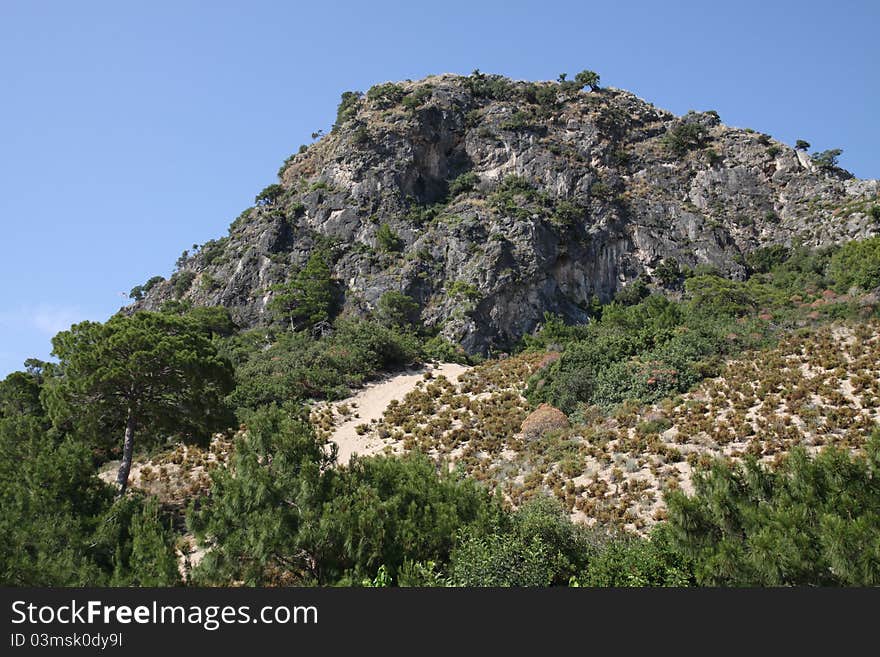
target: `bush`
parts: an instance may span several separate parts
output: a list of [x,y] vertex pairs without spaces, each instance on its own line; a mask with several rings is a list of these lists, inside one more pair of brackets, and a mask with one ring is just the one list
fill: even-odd
[[423,86],[416,89],[405,96],[402,101],[402,105],[407,109],[413,112],[423,105],[432,94],[432,89],[428,86]]
[[409,326],[418,323],[420,308],[418,304],[412,297],[396,291],[388,291],[383,294],[379,300],[378,305],[378,315],[381,321],[386,324],[392,326]]
[[690,303],[690,307],[694,312],[710,315],[722,315],[730,317],[741,316],[756,310],[758,301],[754,297],[747,286],[738,282],[712,275],[702,275],[689,278],[685,283],[685,294]]
[[386,83],[373,86],[367,92],[367,99],[374,103],[380,108],[386,108],[397,104],[405,97],[406,93],[405,89],[400,85],[393,83]]
[[515,90],[513,83],[507,78],[503,76],[494,74],[483,74],[479,70],[475,70],[472,74],[463,80],[463,84],[470,92],[474,96],[500,101],[509,100],[513,97]]
[[545,497],[537,497],[530,501],[495,527],[491,533],[480,533],[471,529],[463,532],[452,554],[450,569],[452,584],[459,586],[515,586],[528,587],[567,584],[574,575],[585,567],[598,542],[591,531],[580,525],[573,524],[558,501]]
[[635,305],[649,295],[649,289],[642,277],[637,277],[632,283],[619,289],[614,299],[615,302],[624,306]]
[[791,254],[791,249],[782,245],[771,245],[773,246],[763,247],[747,253],[745,257],[745,262],[748,268],[751,273],[767,273],[787,260]]
[[575,83],[581,88],[589,86],[592,91],[598,88],[600,77],[596,72],[589,70],[584,70],[575,75]]
[[811,159],[816,166],[822,169],[832,169],[838,167],[838,157],[844,152],[840,149],[831,149],[820,152],[816,152],[811,155]]
[[229,400],[235,407],[252,409],[272,402],[283,403],[289,400],[336,399],[348,395],[350,386],[359,385],[383,371],[390,371],[419,362],[422,356],[420,342],[412,332],[398,328],[386,326],[375,321],[338,319],[329,335],[322,338],[315,337],[310,331],[285,331],[267,345],[266,331],[256,330],[231,337],[223,346],[223,352],[236,366],[236,387]]
[[284,188],[278,183],[272,184],[263,189],[255,198],[255,205],[259,206],[273,205],[284,192]]
[[454,197],[466,193],[475,189],[480,180],[478,175],[472,171],[464,172],[449,183],[449,196]]
[[880,491],[873,481],[880,463],[880,435],[875,431],[865,446],[865,456],[857,456],[830,447],[810,458],[802,447],[791,451],[775,471],[751,458],[737,466],[719,462],[695,475],[693,497],[675,491],[668,496],[670,534],[674,548],[692,560],[698,584],[712,586],[749,586],[828,585],[873,586],[880,582]]
[[531,413],[526,418],[522,423],[521,428],[521,432],[529,439],[535,439],[539,438],[549,431],[569,428],[570,425],[565,413],[554,407],[546,403],[542,403]]
[[672,258],[666,258],[660,263],[654,271],[654,276],[660,284],[667,287],[673,285],[679,281],[682,275],[681,269],[678,261]]
[[181,272],[177,272],[173,275],[170,280],[175,297],[179,299],[189,290],[196,276],[195,272],[189,271],[185,271]]
[[362,96],[361,92],[355,91],[347,91],[342,93],[340,102],[337,109],[337,114],[336,121],[332,129],[334,131],[348,121],[356,116],[359,102]]
[[849,242],[842,247],[832,256],[829,267],[829,274],[835,282],[835,288],[838,292],[846,293],[853,285],[865,290],[870,290],[880,286],[880,237],[874,237],[865,240]]
[[689,586],[695,583],[691,564],[685,557],[674,549],[666,525],[659,525],[652,533],[650,539],[623,536],[613,539],[591,558],[586,573],[577,580],[581,586],[606,587]]
[[706,129],[698,123],[694,122],[685,121],[671,128],[663,137],[663,142],[670,151],[679,156],[686,154],[688,151],[703,147],[708,135]]
[[379,228],[376,235],[378,247],[383,251],[389,253],[402,251],[403,246],[403,242],[399,236],[395,233],[387,223],[382,223]]

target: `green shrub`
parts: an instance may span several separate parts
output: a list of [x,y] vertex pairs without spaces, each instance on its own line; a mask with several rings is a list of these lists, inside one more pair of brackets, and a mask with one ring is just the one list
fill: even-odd
[[494,74],[483,74],[479,70],[475,70],[472,74],[463,80],[463,85],[475,96],[500,101],[512,99],[515,91],[515,87],[509,79],[503,76]]
[[383,251],[389,253],[402,251],[403,246],[403,242],[399,236],[395,233],[387,223],[383,223],[379,228],[376,235],[378,247]]
[[180,299],[190,288],[196,277],[196,273],[192,271],[184,271],[180,272],[177,272],[172,276],[170,280],[175,298]]
[[405,97],[406,93],[405,89],[400,85],[393,83],[386,83],[372,86],[367,92],[367,99],[374,103],[380,108],[386,108],[397,104]]
[[362,96],[361,92],[357,91],[347,91],[342,93],[340,102],[337,109],[337,114],[336,121],[333,127],[333,132],[345,123],[356,116],[360,100]]
[[678,261],[673,258],[666,258],[654,269],[654,276],[660,284],[667,287],[675,284],[681,279],[682,273]]
[[838,157],[844,152],[840,149],[830,149],[820,152],[816,152],[811,155],[811,159],[816,166],[822,169],[832,169],[838,167]]
[[835,282],[835,289],[839,292],[846,293],[853,285],[865,290],[870,290],[880,286],[880,237],[873,237],[865,240],[849,242],[842,247],[832,256],[829,267],[829,274]]
[[272,184],[263,189],[255,198],[255,205],[260,206],[273,205],[284,192],[284,188],[279,184],[275,184]]
[[423,105],[432,95],[432,88],[428,86],[422,86],[407,94],[402,101],[402,105],[407,109],[413,112]]
[[378,315],[381,321],[392,326],[409,326],[418,322],[420,309],[419,305],[412,297],[396,291],[387,291],[380,298],[378,304]]
[[458,176],[449,183],[449,195],[452,199],[457,196],[471,191],[476,188],[480,181],[479,176],[471,170]]
[[825,585],[876,586],[880,581],[880,491],[873,481],[880,463],[880,436],[876,431],[866,444],[864,457],[829,447],[811,458],[801,446],[792,450],[775,470],[751,458],[736,466],[719,462],[707,470],[699,471],[694,478],[695,493],[690,497],[679,491],[667,495],[670,533],[673,547],[692,561],[698,584],[712,586],[756,586]]
[[691,563],[680,553],[674,549],[667,527],[660,524],[652,533],[649,539],[625,536],[617,537],[602,547],[598,553],[590,559],[586,572],[577,580],[581,586],[604,587],[690,586],[695,583]]
[[663,138],[663,142],[670,151],[679,156],[686,154],[688,151],[703,147],[708,135],[706,129],[698,123],[685,121],[675,126],[666,132]]
[[461,280],[456,280],[448,287],[448,294],[451,296],[460,296],[469,300],[478,300],[482,298],[482,294],[476,286]]

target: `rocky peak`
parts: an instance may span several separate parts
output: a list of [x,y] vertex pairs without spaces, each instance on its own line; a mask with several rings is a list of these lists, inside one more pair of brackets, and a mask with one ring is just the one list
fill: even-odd
[[288,281],[316,249],[326,252],[347,313],[369,313],[386,291],[402,292],[417,301],[423,322],[473,353],[505,349],[538,326],[548,310],[572,321],[586,321],[592,298],[605,302],[636,280],[662,286],[656,269],[665,261],[684,267],[710,266],[733,278],[744,276],[743,255],[759,247],[795,241],[816,245],[866,237],[877,231],[869,211],[878,201],[878,181],[858,179],[756,131],[725,126],[714,111],[675,116],[621,89],[587,89],[569,82],[524,82],[476,73],[470,76],[438,75],[421,80],[376,85],[364,94],[345,93],[332,131],[287,160],[279,171],[279,182],[266,188],[229,228],[229,234],[182,258],[172,279],[151,286],[134,307],[153,309],[176,297],[201,305],[226,305],[244,327],[270,322],[271,286]]

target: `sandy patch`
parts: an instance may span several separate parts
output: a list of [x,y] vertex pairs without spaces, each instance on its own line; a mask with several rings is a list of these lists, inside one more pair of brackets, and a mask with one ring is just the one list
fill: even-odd
[[445,363],[395,375],[375,383],[369,384],[355,395],[335,404],[336,408],[346,405],[354,410],[357,417],[349,416],[333,429],[329,439],[338,445],[338,463],[347,464],[353,454],[368,456],[383,452],[386,446],[385,442],[369,432],[362,435],[358,434],[357,427],[361,425],[369,425],[375,421],[379,421],[392,400],[401,400],[410,392],[415,389],[417,383],[424,380],[424,374],[429,371],[435,377],[444,376],[455,385],[459,376],[470,368],[466,366],[450,363]]

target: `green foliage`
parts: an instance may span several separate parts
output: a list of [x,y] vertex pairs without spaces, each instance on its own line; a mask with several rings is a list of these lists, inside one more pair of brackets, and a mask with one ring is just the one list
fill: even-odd
[[473,301],[477,301],[482,298],[482,294],[476,286],[465,281],[460,280],[456,280],[449,286],[448,291],[449,296],[459,296],[465,299]]
[[796,140],[795,149],[797,150],[806,151],[811,147],[811,143],[801,139]]
[[423,351],[426,359],[441,362],[467,364],[469,359],[467,354],[460,345],[456,345],[438,335],[426,341]]
[[228,236],[217,240],[210,240],[204,244],[200,252],[201,258],[203,264],[209,266],[213,265],[220,261],[224,254],[228,241]]
[[522,90],[523,98],[528,102],[539,106],[545,109],[552,109],[557,105],[558,97],[558,89],[552,85],[529,83],[524,86]]
[[131,522],[131,551],[128,563],[127,573],[123,577],[122,581],[118,581],[121,574],[118,565],[116,576],[118,583],[128,586],[157,587],[173,586],[179,583],[180,577],[173,544],[174,536],[166,520],[161,517],[159,506],[154,498],[149,498],[142,506],[139,513],[134,515]]
[[470,76],[464,78],[463,83],[470,93],[476,97],[494,100],[509,100],[513,97],[515,90],[513,83],[507,78],[503,76],[495,74],[485,74],[476,69]]
[[285,332],[276,337],[257,330],[230,338],[222,348],[236,366],[236,387],[230,398],[231,403],[238,408],[255,408],[265,404],[314,398],[339,398],[348,394],[349,387],[359,385],[383,371],[394,370],[417,362],[422,358],[419,339],[409,331],[372,321],[338,319],[327,337],[318,338],[309,331]]
[[526,131],[534,129],[533,121],[534,117],[531,113],[520,110],[516,110],[498,126],[503,130],[514,131]]
[[402,251],[403,246],[403,242],[399,236],[395,233],[387,223],[382,223],[377,231],[376,237],[379,248],[383,251],[389,253]]
[[147,282],[142,285],[136,286],[131,290],[129,297],[137,301],[142,300],[147,293],[154,287],[165,280],[163,276],[155,276],[150,278]]
[[600,77],[596,72],[589,70],[584,70],[575,75],[575,81],[580,88],[587,86],[590,87],[591,91],[598,88]]
[[357,145],[361,145],[365,144],[369,142],[369,132],[365,126],[358,126],[351,134],[351,140],[353,144]]
[[337,109],[337,114],[336,121],[333,126],[332,130],[335,131],[342,125],[356,116],[362,93],[358,91],[347,91],[342,93],[340,102]]
[[[47,381],[42,397],[54,427],[69,431],[99,447],[106,447],[113,436],[121,438],[124,429],[128,440],[139,430],[147,437],[157,438],[165,433],[201,438],[213,430],[225,428],[229,419],[221,399],[231,389],[232,373],[229,362],[220,357],[206,332],[192,320],[156,313],[140,312],[130,316],[116,315],[105,323],[83,322],[53,337],[53,353],[59,360],[55,375]],[[119,478],[120,487],[124,490],[131,462],[131,445],[127,443]]]
[[378,318],[384,323],[391,326],[410,326],[418,323],[420,308],[418,304],[412,297],[396,291],[388,291],[383,294],[379,300],[378,305]]
[[432,89],[428,86],[422,86],[407,94],[403,99],[401,104],[407,109],[414,112],[416,110],[424,104],[432,94]]
[[209,336],[228,337],[235,333],[237,327],[232,318],[228,308],[221,306],[199,306],[188,310],[185,316]]
[[704,127],[697,122],[689,121],[683,121],[667,131],[663,138],[663,142],[666,147],[676,155],[681,156],[688,152],[702,147],[708,137],[708,133]]
[[333,457],[315,437],[307,423],[272,405],[247,417],[248,434],[237,443],[231,469],[215,471],[212,494],[201,509],[192,509],[189,516],[192,529],[215,545],[194,574],[197,582],[219,584],[240,581],[250,584],[309,582],[326,583],[390,583],[406,563],[411,578],[414,563],[448,558],[456,533],[467,525],[486,528],[496,521],[500,511],[487,492],[473,481],[438,473],[431,459],[414,453],[403,458],[376,457],[352,460],[345,469],[329,469]]
[[40,372],[31,370],[24,372],[19,371],[10,373],[0,384],[0,419],[18,416],[30,416],[40,418],[44,414],[40,399],[40,393],[43,381],[43,377]]
[[279,184],[275,183],[268,186],[261,191],[255,198],[255,205],[259,207],[262,206],[273,205],[284,193],[284,188]]
[[179,581],[171,534],[166,525],[159,524],[156,503],[130,497],[114,502],[112,489],[96,477],[92,457],[85,443],[46,429],[45,422],[31,415],[17,414],[0,418],[0,537],[0,583],[15,586],[42,586],[173,585]]
[[745,258],[745,262],[749,269],[753,273],[767,273],[776,267],[787,261],[791,255],[791,249],[782,245],[772,245],[767,247],[762,247],[746,254]]
[[580,205],[566,200],[556,202],[550,222],[559,227],[568,227],[573,226],[584,220],[588,213],[587,209]]
[[457,533],[469,527],[480,533],[487,531],[498,519],[501,509],[484,488],[473,480],[439,472],[434,463],[424,455],[412,453],[400,458],[376,457],[353,460],[333,477],[328,497],[321,510],[321,531],[315,538],[323,548],[320,558],[324,578],[330,581],[359,581],[365,577],[373,578],[382,566],[393,580],[406,561],[447,561]]
[[405,89],[400,85],[392,83],[375,85],[368,90],[366,95],[368,100],[376,104],[380,109],[390,107],[401,102],[406,94]]
[[633,305],[638,303],[650,294],[648,287],[642,276],[638,277],[628,285],[620,289],[615,296],[614,301],[618,304],[625,306]]
[[650,539],[622,536],[612,539],[595,555],[591,558],[585,573],[577,581],[581,586],[600,587],[642,587],[665,586],[677,587],[688,586],[695,584],[691,565],[686,558],[674,549],[666,525],[660,524],[652,533]]
[[835,282],[835,289],[839,292],[847,292],[853,285],[867,291],[880,286],[880,237],[873,237],[865,240],[849,242],[839,249],[832,257],[829,267],[829,274]]
[[151,290],[157,285],[165,281],[165,276],[154,276],[144,283],[144,295]]
[[539,496],[531,500],[488,533],[481,532],[472,527],[464,531],[452,554],[450,569],[452,584],[459,586],[508,586],[529,587],[565,584],[578,572],[584,568],[596,547],[596,540],[592,533],[581,525],[573,524],[557,500]]
[[682,277],[682,272],[678,261],[673,258],[666,258],[654,269],[654,276],[657,281],[666,288],[677,283]]
[[468,171],[461,174],[451,181],[448,189],[450,198],[469,192],[476,188],[476,187],[479,182],[479,176],[472,171]]
[[811,159],[816,166],[822,169],[832,169],[838,167],[838,157],[844,152],[840,149],[831,149],[811,154]]
[[321,473],[332,463],[333,455],[327,454],[304,417],[270,405],[246,417],[247,434],[236,442],[235,452],[228,468],[217,468],[212,473],[212,493],[201,506],[192,505],[187,516],[191,531],[214,546],[193,573],[193,580],[201,584],[227,584],[239,580],[248,585],[284,584],[285,578],[307,572],[317,579],[319,567],[305,550],[303,531],[318,520],[320,503],[327,497],[327,483]]
[[330,269],[325,257],[322,253],[315,251],[310,256],[305,266],[300,270],[286,283],[272,286],[273,298],[267,303],[267,309],[277,321],[295,330],[311,327],[320,322],[329,320],[334,306],[334,290]]
[[674,547],[692,561],[698,584],[714,586],[850,585],[867,586],[880,584],[880,491],[874,481],[880,465],[880,436],[875,432],[865,447],[865,456],[855,456],[834,448],[827,448],[812,458],[800,447],[791,451],[774,471],[752,459],[735,466],[718,462],[709,471],[700,471],[694,479],[695,493],[691,498],[679,491],[667,495],[670,531]]
[[741,316],[756,310],[759,301],[752,293],[750,286],[731,280],[712,275],[699,275],[687,279],[685,283],[685,293],[693,310],[709,314],[718,314],[728,316]]
[[110,502],[113,493],[95,477],[90,455],[84,444],[62,439],[46,431],[43,423],[33,416],[14,415],[0,418],[0,508],[4,509],[0,517],[0,583],[16,586],[80,586],[105,582],[110,564],[105,562],[102,569],[88,549],[89,538],[96,529],[96,518]]
[[179,299],[191,288],[192,284],[196,277],[196,273],[188,270],[186,271],[175,272],[172,276],[170,281],[175,298]]

